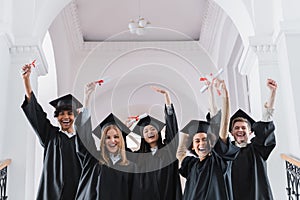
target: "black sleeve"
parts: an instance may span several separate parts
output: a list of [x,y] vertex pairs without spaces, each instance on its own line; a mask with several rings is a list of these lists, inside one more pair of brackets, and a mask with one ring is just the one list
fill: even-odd
[[[172,141],[175,137],[178,137],[178,125],[176,116],[174,106],[173,108],[173,104],[171,104],[171,112],[169,115],[167,111],[167,107],[165,104],[165,111],[164,109],[165,115],[166,127],[166,131],[165,142],[168,143]],[[178,147],[178,142],[177,145]]]
[[[213,138],[212,143],[213,141],[212,146],[214,146],[215,142],[216,144],[218,137],[219,139],[219,135],[220,127],[222,114],[220,109],[215,116],[211,117],[213,118],[207,117],[207,120],[210,124],[208,131],[208,133],[212,134]],[[208,113],[207,116],[210,116],[210,113]]]
[[91,117],[84,123],[82,125],[82,112],[76,117],[75,122],[75,128],[78,136],[79,142],[77,143],[76,150],[78,155],[81,160],[81,162],[83,158],[87,157],[87,154],[89,154],[93,156],[97,159],[99,160],[100,158],[100,154],[96,147],[95,142],[92,136],[92,128]]
[[192,156],[186,156],[183,160],[181,164],[181,166],[179,170],[179,173],[185,178],[187,178],[189,175],[191,171],[192,166],[200,159]]
[[167,151],[164,151],[168,153],[166,154],[164,155],[167,156],[168,159],[164,160],[166,161],[171,159],[172,160],[176,159],[176,154],[178,147],[179,143],[179,139],[178,128],[177,120],[173,104],[171,104],[171,106],[170,113],[168,113],[166,105],[165,108],[165,118],[166,122],[165,137],[164,144],[166,144]]
[[39,139],[40,142],[43,147],[47,146],[48,142],[50,139],[50,137],[55,137],[55,132],[59,132],[59,128],[52,125],[47,117],[47,115],[43,110],[39,103],[38,103],[36,98],[33,92],[32,91],[30,101],[27,101],[27,100],[26,96],[25,99],[21,106],[27,118],[34,130]]
[[254,132],[255,136],[252,140],[251,142],[252,142],[255,149],[257,150],[264,160],[267,160],[270,154],[276,145],[276,141],[274,131],[275,131],[275,127],[273,122],[261,122],[261,121],[253,124],[252,128]]
[[228,136],[227,141],[227,143],[225,143],[220,139],[218,139],[213,149],[214,152],[219,156],[226,161],[231,161],[235,159],[239,152],[240,148],[233,145]]

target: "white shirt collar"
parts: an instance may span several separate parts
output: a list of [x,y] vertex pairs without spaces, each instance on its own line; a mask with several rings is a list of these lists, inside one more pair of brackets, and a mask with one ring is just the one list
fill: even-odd
[[66,135],[66,136],[70,138],[75,136],[76,134],[76,132],[70,133],[67,132],[67,131],[59,130]]
[[109,153],[109,156],[114,166],[121,158],[121,155],[119,154],[115,155],[111,153]]
[[240,144],[235,141],[235,146],[240,147],[238,148],[243,148],[247,146],[249,144],[247,143],[240,143]]
[[156,145],[155,147],[151,148],[150,149],[153,156],[156,152],[157,152],[158,148]]

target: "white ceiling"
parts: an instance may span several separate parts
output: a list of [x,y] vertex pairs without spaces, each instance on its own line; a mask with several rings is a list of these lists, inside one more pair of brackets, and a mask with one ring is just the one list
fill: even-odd
[[[200,35],[201,26],[203,18],[206,12],[207,2],[206,0],[190,0],[186,1],[178,0],[125,0],[119,1],[121,0],[76,0],[80,27],[85,41],[94,41],[113,40],[124,41],[146,40],[165,41],[198,40]],[[136,20],[141,16],[150,21],[150,30],[147,30],[147,34],[140,36],[128,32],[128,24],[131,19]]]

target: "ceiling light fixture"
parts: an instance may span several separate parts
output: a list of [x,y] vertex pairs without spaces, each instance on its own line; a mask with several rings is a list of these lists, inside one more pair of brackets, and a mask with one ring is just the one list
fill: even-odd
[[149,24],[151,23],[145,19],[145,18],[140,15],[141,11],[141,3],[140,1],[142,0],[139,0],[138,5],[139,3],[138,7],[139,11],[139,16],[138,20],[134,21],[136,20],[131,19],[128,25],[129,30],[132,34],[143,35],[145,34],[145,29],[148,25]]

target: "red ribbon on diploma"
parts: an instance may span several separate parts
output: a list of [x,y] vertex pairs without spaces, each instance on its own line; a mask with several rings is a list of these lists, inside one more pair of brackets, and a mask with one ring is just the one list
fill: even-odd
[[35,66],[36,59],[35,59],[28,65],[35,67],[36,65]]
[[134,122],[144,118],[148,116],[148,114],[146,113],[143,114],[135,116],[129,116],[128,119],[130,119],[130,122]]
[[110,78],[109,77],[105,77],[105,78],[100,79],[94,82],[97,83],[100,85],[108,83],[110,80]]
[[[212,85],[214,81],[222,74],[223,70],[221,67],[218,72],[215,74],[210,73],[209,75],[204,77],[200,77],[200,81],[210,81]],[[208,89],[208,85],[203,86],[200,90],[202,94],[204,92]],[[221,91],[218,89],[217,88],[217,92],[219,96],[221,95]]]

